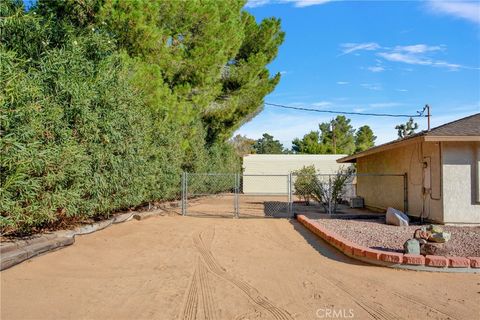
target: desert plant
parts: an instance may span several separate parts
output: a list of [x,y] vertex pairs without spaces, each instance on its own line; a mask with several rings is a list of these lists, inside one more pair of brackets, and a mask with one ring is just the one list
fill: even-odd
[[293,172],[293,176],[295,177],[294,188],[295,195],[299,196],[303,200],[305,201],[306,205],[310,205],[310,200],[311,194],[315,184],[316,176],[316,170],[314,164],[309,166],[305,166],[302,168]]
[[348,169],[340,168],[335,174],[329,175],[323,175],[315,176],[311,190],[311,197],[315,200],[321,203],[327,213],[331,214],[336,212],[338,204],[345,192],[345,186],[351,179],[354,174],[354,168],[346,168]]

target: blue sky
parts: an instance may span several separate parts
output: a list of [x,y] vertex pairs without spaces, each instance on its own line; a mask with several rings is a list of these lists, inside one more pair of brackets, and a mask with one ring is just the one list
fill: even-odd
[[[464,116],[480,112],[480,2],[447,1],[336,1],[314,0],[250,0],[245,7],[259,20],[273,16],[281,19],[286,36],[277,58],[269,67],[272,73],[280,72],[282,76],[280,83],[272,93],[265,98],[266,102],[297,106],[305,106],[328,110],[386,113],[414,114],[427,103],[432,107],[432,126],[436,126]],[[258,116],[241,127],[237,132],[257,139],[266,131],[289,147],[294,137],[300,137],[312,130],[318,130],[318,123],[330,120],[334,115],[312,113],[281,109],[267,106]],[[377,136],[377,144],[396,139],[395,125],[408,119],[351,116],[353,127],[369,124]],[[420,129],[426,129],[426,119],[418,118]]]

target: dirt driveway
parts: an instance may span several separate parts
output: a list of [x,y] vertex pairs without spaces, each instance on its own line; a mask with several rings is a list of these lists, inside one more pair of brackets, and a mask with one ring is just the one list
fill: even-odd
[[480,276],[471,274],[450,274],[404,271],[371,266],[353,262],[316,238],[295,221],[284,219],[242,219],[179,217],[158,217],[141,221],[127,222],[90,235],[78,237],[73,246],[36,258],[1,272],[1,319],[298,319],[327,319],[331,318],[370,319],[478,319],[480,314]]

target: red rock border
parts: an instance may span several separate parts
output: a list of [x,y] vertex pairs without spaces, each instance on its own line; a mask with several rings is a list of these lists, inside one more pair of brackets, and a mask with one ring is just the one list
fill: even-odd
[[356,244],[325,228],[315,221],[303,215],[298,215],[297,220],[308,229],[316,235],[348,256],[358,260],[377,265],[396,267],[404,267],[412,269],[435,271],[455,270],[460,271],[464,270],[469,271],[480,272],[480,257],[450,257],[427,255],[426,256],[383,251],[369,248]]

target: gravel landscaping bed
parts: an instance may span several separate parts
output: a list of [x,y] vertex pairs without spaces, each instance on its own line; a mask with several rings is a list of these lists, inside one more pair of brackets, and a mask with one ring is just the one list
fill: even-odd
[[[372,220],[357,220],[335,219],[320,219],[316,221],[328,229],[355,243],[368,247],[381,250],[399,252],[403,252],[403,245],[405,241],[413,237],[413,232],[421,226],[419,225],[413,225],[405,227],[386,225],[384,219]],[[444,230],[451,233],[451,239],[444,245],[448,256],[480,256],[480,227],[442,226]]]

